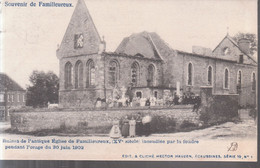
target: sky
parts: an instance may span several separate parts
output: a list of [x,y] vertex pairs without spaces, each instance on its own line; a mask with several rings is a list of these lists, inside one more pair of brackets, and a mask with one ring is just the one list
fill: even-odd
[[[101,37],[104,36],[107,46],[106,51],[114,51],[120,43],[124,37],[129,36],[133,33],[143,32],[141,31],[155,32],[174,49],[191,52],[192,46],[201,46],[214,49],[227,33],[232,36],[239,32],[247,32],[257,34],[257,0],[85,0],[87,7]],[[52,0],[52,2],[71,2],[74,7],[69,8],[39,7],[2,7],[1,12],[1,43],[0,71],[4,72],[17,82],[24,88],[29,84],[29,77],[33,70],[53,71],[59,76],[59,62],[56,56],[57,45],[61,43],[62,39],[70,20],[77,0]],[[9,2],[38,2],[38,0],[13,0]],[[41,0],[44,2],[51,2],[48,0]],[[3,0],[2,4],[6,3]]]

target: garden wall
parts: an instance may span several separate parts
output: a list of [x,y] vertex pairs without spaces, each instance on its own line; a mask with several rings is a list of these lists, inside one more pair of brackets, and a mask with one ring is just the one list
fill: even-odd
[[[136,116],[139,111],[143,115],[149,114],[155,119],[160,120],[166,124],[166,121],[172,121],[176,122],[176,126],[181,125],[185,119],[188,122],[198,124],[199,120],[198,121],[199,116],[193,112],[191,106],[184,106],[180,108],[164,109],[132,109],[110,110],[78,111],[65,111],[43,112],[15,112],[11,113],[11,129],[20,132],[32,132],[44,130],[59,130],[65,128],[73,128],[82,132],[82,129],[99,128],[107,128],[109,132],[109,130],[112,126],[112,121],[116,118],[120,119],[126,115]],[[99,133],[109,133],[103,130]]]

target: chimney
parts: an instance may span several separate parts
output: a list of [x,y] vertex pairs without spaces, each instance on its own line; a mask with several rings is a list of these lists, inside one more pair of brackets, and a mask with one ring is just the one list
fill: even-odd
[[238,45],[239,47],[244,53],[249,54],[250,54],[250,41],[249,40],[245,38],[241,38],[240,40],[239,38]]

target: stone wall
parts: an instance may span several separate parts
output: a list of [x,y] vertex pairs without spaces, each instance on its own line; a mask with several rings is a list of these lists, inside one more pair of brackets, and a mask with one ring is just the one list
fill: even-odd
[[[121,89],[122,87],[126,88],[130,86],[131,82],[131,66],[134,62],[138,63],[140,69],[139,71],[138,78],[137,87],[147,87],[148,83],[147,81],[148,77],[148,66],[152,64],[155,68],[154,81],[152,86],[162,86],[162,62],[149,59],[127,56],[121,56],[114,54],[97,54],[76,56],[67,58],[62,58],[60,61],[60,82],[59,99],[59,103],[61,108],[65,108],[74,106],[75,107],[79,106],[92,108],[97,98],[107,98],[112,97],[113,87],[109,85],[109,63],[112,61],[117,61],[119,70],[118,69],[117,82],[117,88]],[[95,70],[95,85],[91,86],[87,86],[87,63],[90,59],[94,62]],[[78,61],[82,62],[83,66],[83,79],[82,83],[79,88],[75,88],[75,66]],[[65,66],[68,61],[72,64],[72,88],[65,89],[65,80],[64,78]],[[151,96],[146,97],[152,97]]]
[[121,56],[114,54],[109,55],[105,54],[105,66],[106,66],[105,70],[105,74],[106,88],[108,89],[112,89],[108,82],[109,80],[109,63],[112,61],[116,61],[119,65],[119,75],[117,81],[118,87],[128,87],[132,81],[131,76],[131,67],[134,62],[136,62],[139,66],[139,71],[138,78],[137,87],[143,87],[148,86],[148,81],[147,83],[148,75],[148,67],[149,65],[153,65],[155,69],[154,76],[154,81],[152,86],[162,86],[163,74],[162,70],[163,66],[161,61],[158,61],[150,59],[141,58],[130,56]]
[[[216,65],[213,59],[200,57],[189,54],[184,54],[183,57],[183,90],[186,91],[190,90],[195,93],[199,93],[200,91],[200,86],[204,86],[208,84],[208,74],[207,76],[208,67],[211,66],[212,68],[213,73],[212,80],[212,87],[216,81],[214,78],[215,76],[214,72],[216,68]],[[192,72],[193,70],[192,79],[192,85],[188,85],[188,66],[190,62],[192,65]]]
[[[217,61],[216,63],[217,65],[215,74],[215,81],[216,79],[214,93],[219,94],[237,94],[237,83],[238,71],[241,71],[242,76],[241,81],[241,91],[239,94],[239,104],[242,106],[251,105],[255,105],[256,101],[256,92],[252,90],[252,73],[257,71],[256,67],[254,66],[247,65],[241,64],[236,64],[227,62]],[[229,88],[224,90],[223,86],[224,68],[228,68],[229,72]]]
[[83,122],[88,128],[95,127],[112,127],[112,122],[116,117],[120,119],[126,115],[137,115],[138,111],[142,113],[142,115],[149,114],[154,117],[155,116],[160,116],[168,118],[176,119],[177,125],[181,125],[184,120],[197,124],[199,123],[199,117],[196,113],[192,112],[192,108],[189,106],[185,106],[180,108],[164,109],[130,109],[99,111],[66,111],[44,112],[13,112],[11,115],[11,129],[17,131],[26,133],[27,132],[32,132],[44,130],[53,130],[57,129],[58,130],[65,126],[66,127],[72,127],[80,129],[79,127]]
[[[213,74],[212,81],[213,93],[220,94],[237,94],[237,81],[238,71],[241,71],[242,75],[242,82],[241,91],[239,94],[239,102],[240,106],[255,105],[256,103],[256,92],[252,90],[252,74],[257,72],[256,66],[252,65],[248,65],[236,63],[237,62],[219,60],[208,57],[208,58],[197,56],[193,54],[179,52],[176,56],[169,57],[167,64],[169,63],[173,66],[169,69],[167,69],[168,72],[163,75],[164,78],[171,79],[171,86],[176,87],[176,83],[180,81],[181,88],[184,92],[189,91],[196,93],[200,93],[200,86],[207,86],[208,68],[211,65]],[[192,86],[187,85],[188,77],[188,64],[192,63],[193,69]],[[229,87],[225,90],[223,86],[224,80],[224,71],[226,67],[229,72]]]
[[72,65],[72,85],[73,85],[71,89],[75,90],[75,67],[77,62],[80,61],[82,62],[83,66],[83,85],[82,83],[83,88],[78,88],[78,90],[83,89],[85,89],[87,86],[87,63],[88,61],[92,61],[94,62],[95,70],[95,77],[96,75],[95,84],[94,88],[103,88],[104,86],[104,77],[103,73],[104,69],[104,64],[102,58],[99,54],[94,54],[90,55],[85,55],[77,56],[66,58],[62,58],[60,61],[60,90],[65,90],[65,77],[64,79],[65,67],[66,63],[70,62]]
[[[59,103],[60,107],[64,108],[73,107],[71,106],[78,107],[76,106],[80,105],[83,107],[89,107],[89,108],[93,107],[94,103],[95,100],[96,102],[97,97],[99,97],[103,98],[104,96],[104,69],[102,57],[98,54],[94,54],[92,55],[87,55],[64,58],[60,60],[60,82],[59,99]],[[83,84],[80,85],[83,87],[75,88],[75,66],[78,61],[81,61],[83,65]],[[72,88],[68,89],[65,89],[64,83],[65,83],[64,75],[65,69],[65,64],[69,61],[72,65]],[[87,83],[87,62],[91,60],[94,62],[95,70],[95,84],[92,86],[88,86]]]

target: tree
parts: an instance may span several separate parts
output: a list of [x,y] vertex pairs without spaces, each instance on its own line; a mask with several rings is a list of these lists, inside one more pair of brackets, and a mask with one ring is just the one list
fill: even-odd
[[35,70],[35,72],[34,70],[29,78],[29,80],[32,86],[28,86],[27,89],[27,100],[26,105],[36,107],[46,107],[48,103],[48,102],[53,103],[58,103],[58,99],[59,81],[57,75],[50,71],[46,73],[42,71],[39,71]]
[[240,40],[238,39],[245,38],[249,40],[251,45],[250,46],[250,54],[253,55],[256,51],[257,53],[257,43],[258,43],[256,34],[250,33],[242,33],[241,32],[237,33],[234,37],[231,38],[235,39],[233,40],[237,42]]

